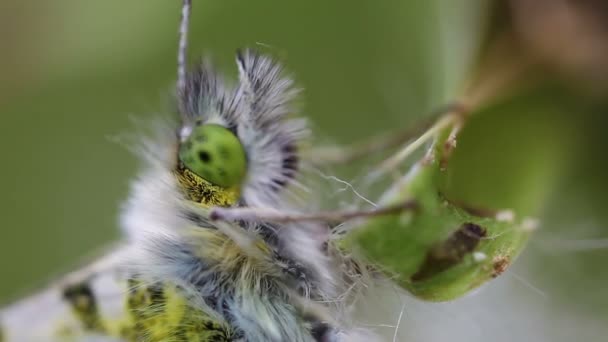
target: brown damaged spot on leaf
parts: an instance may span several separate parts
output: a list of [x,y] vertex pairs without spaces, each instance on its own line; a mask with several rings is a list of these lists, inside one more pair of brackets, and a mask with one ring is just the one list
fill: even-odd
[[468,254],[474,251],[482,238],[486,236],[486,229],[478,225],[471,223],[465,223],[448,238],[444,241],[436,245],[428,252],[424,262],[418,271],[412,276],[411,280],[415,282],[427,279],[459,263]]
[[504,256],[498,256],[493,259],[493,271],[491,275],[494,279],[495,278],[502,274],[508,267],[510,263],[509,258]]

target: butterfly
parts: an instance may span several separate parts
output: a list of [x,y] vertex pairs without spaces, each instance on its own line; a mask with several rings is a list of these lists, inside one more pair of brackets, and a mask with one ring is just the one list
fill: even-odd
[[[303,212],[302,202],[316,202],[315,193],[306,192],[306,170],[323,156],[308,151],[312,137],[306,119],[296,114],[299,91],[278,61],[248,48],[237,52],[235,60],[239,80],[232,86],[208,60],[189,69],[186,62],[187,36],[192,0],[183,0],[174,112],[166,122],[155,124],[153,133],[143,138],[133,149],[144,165],[121,212],[122,241],[94,262],[66,276],[45,289],[0,310],[0,341],[285,341],[304,342],[375,341],[380,337],[356,319],[373,287],[391,281],[423,299],[444,300],[455,298],[502,273],[524,244],[530,230],[520,229],[521,221],[486,211],[473,210],[448,199],[438,189],[437,182],[463,125],[465,106],[454,104],[441,111],[438,120],[409,145],[382,164],[375,175],[394,169],[415,149],[431,142],[425,156],[406,174],[389,187],[373,210]],[[337,159],[349,160],[348,153]]]
[[342,340],[350,334],[344,316],[347,300],[335,300],[338,296],[354,286],[365,272],[354,262],[347,262],[337,246],[330,242],[331,232],[327,224],[319,222],[277,223],[242,219],[218,220],[212,217],[214,207],[232,208],[264,207],[282,211],[295,210],[286,198],[287,188],[295,186],[302,163],[300,151],[309,135],[306,119],[295,116],[294,102],[298,94],[293,82],[274,59],[251,50],[240,50],[235,57],[240,79],[231,87],[208,61],[186,70],[186,40],[191,2],[184,0],[179,54],[176,98],[177,120],[157,129],[157,136],[145,138],[135,149],[146,165],[134,184],[122,214],[123,242],[91,265],[67,276],[47,289],[4,310],[0,326],[8,341],[40,340],[149,341],[319,341]]

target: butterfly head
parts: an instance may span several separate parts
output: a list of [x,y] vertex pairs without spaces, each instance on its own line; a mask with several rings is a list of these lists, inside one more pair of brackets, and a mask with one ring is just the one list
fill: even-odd
[[232,131],[218,124],[203,124],[193,128],[190,133],[180,145],[178,155],[183,167],[189,169],[192,173],[213,184],[221,187],[228,188],[240,187],[245,178],[247,169],[247,160],[245,150],[237,136]]

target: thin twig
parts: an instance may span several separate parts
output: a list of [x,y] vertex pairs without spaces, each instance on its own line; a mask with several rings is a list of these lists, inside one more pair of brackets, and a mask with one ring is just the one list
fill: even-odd
[[414,209],[418,207],[416,201],[411,200],[395,205],[368,210],[342,211],[334,211],[311,213],[288,213],[270,208],[241,207],[235,208],[215,208],[210,211],[210,219],[214,221],[235,221],[239,220],[259,222],[265,222],[286,223],[308,221],[340,222],[356,218],[380,216],[394,214]]
[[314,149],[311,154],[314,158],[315,162],[322,165],[335,164],[346,164],[369,156],[380,151],[390,149],[403,144],[418,135],[429,127],[432,121],[430,120],[412,129],[375,136],[362,142],[358,142],[347,146],[325,146]]
[[370,181],[374,181],[387,172],[395,169],[409,156],[415,151],[429,141],[436,137],[438,133],[453,124],[456,116],[452,115],[452,113],[448,112],[423,134],[411,143],[407,144],[399,151],[381,163],[374,171],[369,174],[368,178]]
[[418,136],[431,127],[434,122],[441,116],[451,112],[464,112],[463,107],[460,103],[455,102],[447,105],[434,111],[426,120],[412,128],[393,133],[379,135],[366,140],[342,147],[326,146],[313,149],[311,155],[316,162],[321,165],[334,164],[346,164],[375,154],[378,152],[388,150],[404,144],[410,140]]

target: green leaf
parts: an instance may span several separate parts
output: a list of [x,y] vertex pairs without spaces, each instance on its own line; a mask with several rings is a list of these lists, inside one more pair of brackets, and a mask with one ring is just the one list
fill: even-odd
[[[541,95],[513,98],[508,102],[486,109],[480,117],[481,126],[473,122],[478,141],[470,141],[469,132],[463,132],[467,141],[464,151],[458,151],[455,166],[444,150],[447,132],[435,140],[434,148],[401,179],[390,187],[383,197],[382,205],[390,205],[409,200],[417,202],[417,209],[403,214],[373,218],[353,231],[348,241],[356,251],[400,285],[419,298],[435,301],[443,301],[457,298],[503,273],[522,251],[533,229],[537,225],[535,220],[522,216],[537,213],[550,190],[555,171],[564,159],[560,153],[566,150],[557,140],[563,133],[560,120],[555,119],[549,125],[544,115],[533,115],[540,112],[551,113],[550,107]],[[487,186],[477,198],[474,192],[464,196],[467,201],[463,202],[457,189],[473,185],[477,181]],[[484,154],[483,164],[476,168],[462,160],[473,161],[478,146],[496,150],[491,154]],[[496,203],[507,204],[509,209],[497,210],[489,206]],[[448,177],[459,185],[446,187]],[[488,177],[483,173],[499,174],[501,178]],[[525,128],[517,130],[513,118]],[[491,170],[493,165],[501,165],[499,172]],[[462,170],[469,173],[463,178]],[[494,191],[494,201],[489,195]],[[535,151],[531,156],[526,150]]]

